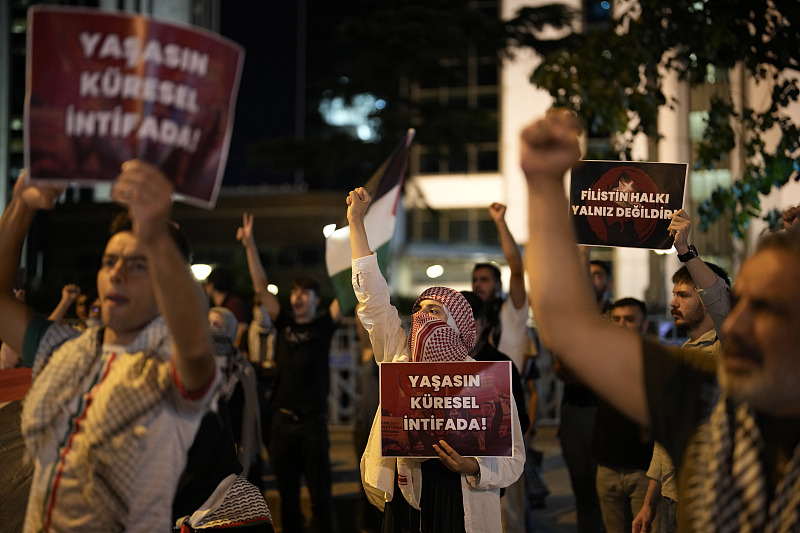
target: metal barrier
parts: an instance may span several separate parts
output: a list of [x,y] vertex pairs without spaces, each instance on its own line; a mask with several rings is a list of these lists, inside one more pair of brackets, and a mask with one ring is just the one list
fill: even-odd
[[361,353],[361,347],[356,328],[357,324],[354,317],[344,317],[334,334],[332,339],[329,358],[330,364],[330,386],[328,406],[329,423],[333,425],[354,426],[356,419],[356,413],[360,400],[360,392],[359,388],[361,369],[360,363]]

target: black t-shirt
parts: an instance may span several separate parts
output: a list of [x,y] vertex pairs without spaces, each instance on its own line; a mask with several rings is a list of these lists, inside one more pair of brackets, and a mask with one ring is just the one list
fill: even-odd
[[272,397],[272,408],[284,408],[302,414],[327,412],[327,399],[329,391],[329,359],[331,340],[337,326],[328,312],[306,324],[298,324],[289,313],[282,310],[275,323],[277,332],[276,354],[277,376],[275,391]]
[[[522,380],[516,367],[512,362],[511,369],[511,376],[512,392],[517,409],[521,430],[523,434],[527,431],[530,425],[524,391],[522,384]],[[485,342],[480,351],[472,356],[476,361],[511,361],[507,355],[499,351],[493,346]]]
[[[717,392],[715,378],[715,360],[698,351],[669,349],[644,341],[644,372],[648,405],[655,440],[663,444],[672,457],[678,471],[678,499],[681,504],[689,507],[678,513],[679,531],[690,531],[692,510],[699,506],[707,505],[709,501],[686,502],[681,500],[695,480],[708,476],[712,450],[710,446],[709,416],[717,401]],[[767,505],[771,501],[787,459],[800,443],[800,420],[779,420],[756,413],[756,422],[764,439],[764,448],[760,457],[767,479]]]
[[179,479],[173,502],[173,521],[193,513],[210,497],[221,481],[231,474],[240,474],[243,469],[238,461],[228,408],[224,400],[219,399],[217,412],[210,411],[203,417],[194,441],[187,453],[187,464]]
[[592,442],[592,456],[600,464],[612,468],[623,468],[647,471],[651,461],[653,450],[653,440],[643,440],[641,427],[604,401],[599,400]]

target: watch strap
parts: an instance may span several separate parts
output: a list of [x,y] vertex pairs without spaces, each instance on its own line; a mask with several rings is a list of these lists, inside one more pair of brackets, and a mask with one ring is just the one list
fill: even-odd
[[678,254],[678,260],[684,263],[690,260],[699,256],[698,252],[694,245],[689,245],[689,249],[686,253],[682,254]]

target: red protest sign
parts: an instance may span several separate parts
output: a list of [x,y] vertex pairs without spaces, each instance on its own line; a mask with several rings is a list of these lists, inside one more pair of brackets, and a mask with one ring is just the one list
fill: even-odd
[[31,179],[46,183],[93,183],[114,181],[123,162],[136,157],[158,165],[175,184],[177,196],[187,202],[209,208],[215,205],[226,163],[244,52],[239,45],[205,30],[161,22],[146,17],[81,8],[37,6],[30,8],[27,50],[27,90],[25,106],[25,164]]
[[438,457],[432,446],[443,439],[462,456],[512,456],[513,445],[510,362],[505,362],[381,363],[380,369],[381,444],[383,457]]
[[670,249],[674,239],[667,230],[673,213],[682,208],[687,168],[685,164],[616,161],[582,161],[571,171],[570,208],[579,244],[654,249]]

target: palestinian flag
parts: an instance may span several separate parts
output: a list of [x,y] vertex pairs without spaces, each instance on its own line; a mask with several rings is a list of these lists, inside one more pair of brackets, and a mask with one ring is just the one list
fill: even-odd
[[[367,235],[371,248],[378,254],[378,261],[382,272],[386,273],[390,254],[390,242],[394,233],[397,208],[399,203],[409,150],[416,131],[410,128],[404,138],[398,145],[388,159],[381,165],[364,186],[372,199],[364,218]],[[326,260],[327,270],[343,313],[351,314],[355,308],[357,301],[352,288],[351,279],[352,272],[351,265],[350,232],[345,222],[344,227],[338,229],[326,239]]]

